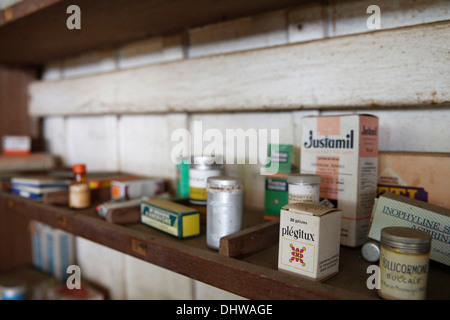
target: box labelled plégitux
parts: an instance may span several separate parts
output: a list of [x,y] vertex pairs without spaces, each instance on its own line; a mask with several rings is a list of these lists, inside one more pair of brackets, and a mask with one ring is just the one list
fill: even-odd
[[298,274],[319,281],[325,280],[338,272],[341,234],[341,221],[342,213],[339,209],[308,203],[295,202],[284,206],[281,211],[280,216],[279,250],[278,265],[279,270]]

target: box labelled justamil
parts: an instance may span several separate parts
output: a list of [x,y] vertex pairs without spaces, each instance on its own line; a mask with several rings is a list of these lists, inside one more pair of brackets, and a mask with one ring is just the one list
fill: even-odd
[[301,173],[316,174],[321,176],[320,191],[320,200],[329,202],[342,211],[341,236],[341,244],[345,246],[354,247],[360,246],[366,241],[372,209],[377,190],[378,158],[378,119],[375,115],[358,115],[312,116],[302,118]]
[[279,252],[278,261],[278,270],[296,274],[319,281],[322,281],[338,273],[339,265],[340,237],[340,230],[342,214],[341,210],[320,205],[308,203],[295,202],[284,206],[280,213]]

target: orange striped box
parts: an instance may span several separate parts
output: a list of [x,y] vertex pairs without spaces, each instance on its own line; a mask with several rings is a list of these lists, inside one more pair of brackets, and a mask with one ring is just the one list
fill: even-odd
[[2,137],[2,146],[3,154],[8,155],[27,155],[31,153],[31,138],[28,136],[20,136],[6,135]]

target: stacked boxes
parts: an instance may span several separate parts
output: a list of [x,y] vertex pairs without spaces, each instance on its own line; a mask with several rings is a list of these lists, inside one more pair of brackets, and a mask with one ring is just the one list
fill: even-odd
[[343,115],[339,116],[318,116],[304,117],[302,123],[301,172],[321,175],[320,194],[321,201],[326,199],[336,207],[342,210],[341,237],[341,244],[346,246],[355,247],[363,244],[367,238],[369,222],[377,190],[378,156],[378,118],[370,115]]
[[69,274],[67,274],[67,267],[75,263],[75,237],[69,233],[49,226],[40,222],[35,221],[31,221],[30,226],[31,232],[33,265],[38,269],[48,273],[61,281],[65,281]]
[[295,166],[295,150],[293,145],[281,144],[280,145],[268,144],[268,158],[269,160],[266,166],[265,171],[266,178],[265,179],[265,219],[270,220],[279,219],[281,208],[288,203],[288,185],[287,178],[289,174],[299,170]]

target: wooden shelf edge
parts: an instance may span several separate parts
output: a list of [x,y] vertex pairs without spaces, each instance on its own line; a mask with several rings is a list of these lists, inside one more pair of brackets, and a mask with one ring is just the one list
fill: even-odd
[[148,232],[106,222],[83,211],[75,211],[64,208],[51,206],[44,204],[12,194],[0,192],[0,210],[6,214],[15,214],[39,221],[116,250],[183,275],[250,299],[273,300],[308,299],[373,299],[373,296],[362,296],[351,291],[306,279],[301,278],[232,258],[222,256],[217,252],[191,246],[176,238],[161,236],[159,231],[149,228]]
[[0,28],[8,24],[23,18],[34,13],[44,9],[50,6],[62,1],[62,0],[23,0],[11,6],[5,8],[0,11]]

